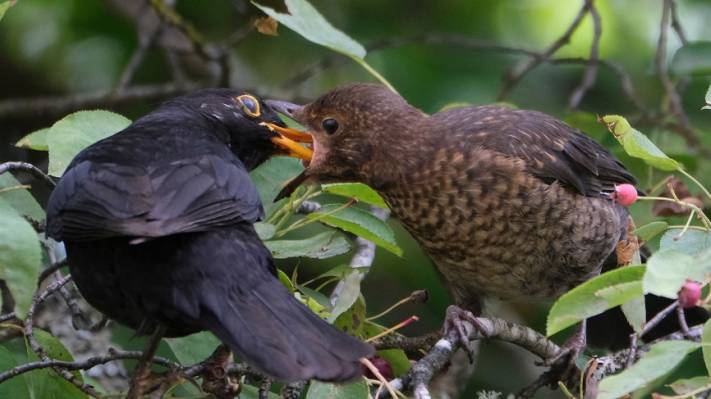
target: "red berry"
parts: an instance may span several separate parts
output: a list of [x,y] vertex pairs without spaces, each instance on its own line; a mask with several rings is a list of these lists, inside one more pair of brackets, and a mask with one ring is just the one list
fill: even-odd
[[[395,377],[391,366],[386,360],[379,356],[375,355],[376,356],[369,357],[368,359],[378,370],[381,375],[387,380],[391,380]],[[365,377],[372,379],[376,379],[375,375],[370,371],[367,367],[363,366],[364,370],[363,370]]]
[[696,306],[701,296],[701,285],[696,282],[691,280],[687,280],[682,287],[678,294],[678,298],[679,304],[682,308],[691,308]]
[[638,198],[638,194],[636,189],[633,185],[629,184],[621,184],[616,186],[615,187],[615,191],[612,195],[613,200],[624,206],[628,206],[635,202]]

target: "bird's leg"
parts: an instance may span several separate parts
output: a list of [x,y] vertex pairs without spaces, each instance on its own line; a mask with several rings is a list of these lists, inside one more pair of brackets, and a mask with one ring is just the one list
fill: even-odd
[[547,374],[549,379],[548,383],[556,387],[558,381],[569,381],[577,376],[578,371],[576,363],[577,359],[586,347],[586,320],[583,320],[578,326],[577,330],[561,347],[560,351],[555,355],[542,362],[542,365],[550,367],[550,371]]
[[467,351],[470,363],[474,362],[476,354],[476,349],[470,344],[469,335],[463,322],[468,322],[476,329],[485,335],[485,330],[473,312],[464,309],[455,305],[450,305],[446,311],[444,326],[444,335],[446,336],[452,329],[456,330],[457,335],[461,346]]
[[158,325],[153,333],[149,338],[148,342],[132,376],[130,387],[126,399],[137,399],[143,396],[144,389],[147,387],[147,383],[151,374],[150,371],[151,362],[154,356],[160,342],[165,332],[165,327]]

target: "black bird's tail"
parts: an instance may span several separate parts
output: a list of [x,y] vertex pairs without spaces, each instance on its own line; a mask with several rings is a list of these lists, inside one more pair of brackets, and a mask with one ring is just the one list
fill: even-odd
[[239,287],[240,292],[232,291],[233,297],[203,303],[202,320],[206,327],[233,350],[235,355],[257,369],[279,380],[292,381],[315,379],[325,381],[340,382],[352,380],[361,375],[360,358],[370,356],[374,350],[371,346],[356,339],[328,324],[295,298],[277,279],[270,275],[252,287]]

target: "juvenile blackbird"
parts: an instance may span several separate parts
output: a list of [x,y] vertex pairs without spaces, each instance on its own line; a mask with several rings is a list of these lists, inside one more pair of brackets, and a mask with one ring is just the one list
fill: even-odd
[[238,90],[208,88],[169,101],[120,132],[86,148],[74,158],[50,198],[47,210],[47,235],[65,243],[71,275],[86,300],[109,317],[142,333],[150,333],[160,326],[168,337],[182,336],[209,329],[240,358],[273,378],[290,381],[309,379],[344,382],[360,375],[359,358],[370,355],[373,348],[335,329],[302,304],[278,281],[273,260],[252,225],[264,215],[262,205],[248,172],[273,155],[308,157],[310,151],[290,139],[305,140],[305,136],[285,127],[271,108],[258,98]]
[[[335,89],[303,107],[280,101],[270,102],[274,108],[300,122],[313,136],[314,154],[309,166],[286,190],[306,180],[364,182],[378,191],[404,226],[429,254],[451,291],[458,306],[480,315],[483,298],[496,298],[509,301],[551,300],[601,272],[603,264],[616,266],[615,246],[627,233],[629,210],[610,199],[615,186],[623,183],[636,184],[636,180],[612,154],[580,131],[548,115],[539,112],[494,106],[469,106],[447,110],[428,116],[385,87],[369,84],[354,84]],[[600,319],[594,324],[604,330],[619,330],[615,335],[605,331],[605,340],[596,343],[616,346],[629,342],[630,328],[617,309],[612,318]],[[610,320],[618,321],[614,328],[607,324]]]

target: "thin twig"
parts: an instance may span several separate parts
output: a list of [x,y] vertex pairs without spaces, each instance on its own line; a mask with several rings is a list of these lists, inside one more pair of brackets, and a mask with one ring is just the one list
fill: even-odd
[[677,6],[676,2],[672,0],[671,7],[671,25],[675,32],[682,45],[687,45],[688,41],[686,35],[680,22],[679,21]]
[[692,126],[683,108],[681,97],[677,91],[675,86],[670,77],[667,64],[667,34],[673,7],[673,0],[664,0],[662,10],[662,14],[660,26],[660,31],[655,58],[655,62],[656,70],[669,102],[670,112],[678,121],[682,129],[682,136],[690,146],[697,148],[704,147]]
[[160,342],[165,332],[165,327],[161,325],[158,325],[153,333],[150,337],[141,357],[138,362],[135,368],[126,399],[137,399],[142,397],[144,388],[143,381],[150,372],[150,365]]
[[[26,172],[45,183],[48,187],[53,189],[56,183],[45,173],[35,166],[29,163],[16,161],[17,162],[7,162],[0,164],[0,175],[9,171],[19,171]],[[0,106],[1,109],[1,103]]]
[[593,22],[593,36],[588,63],[582,80],[578,87],[575,89],[570,97],[568,105],[570,109],[577,109],[586,93],[594,84],[597,76],[599,56],[599,47],[600,39],[602,34],[601,19],[597,10],[594,4],[594,0],[585,0],[589,5],[589,12]]
[[[27,363],[1,373],[0,374],[0,384],[5,381],[30,371],[45,368],[60,368],[68,371],[79,370],[88,370],[96,366],[119,360],[138,359],[144,354],[139,351],[119,351],[111,350],[105,355],[92,357],[79,361],[70,362],[52,359]],[[179,365],[165,358],[159,357],[153,357],[152,363],[168,368],[179,368]]]
[[147,32],[139,32],[139,41],[138,46],[134,51],[129,61],[123,71],[115,90],[118,93],[126,89],[131,82],[140,65],[141,65],[149,49],[152,48],[163,30],[163,23],[161,20],[157,25],[153,27]]
[[[24,334],[26,339],[34,353],[39,357],[41,361],[47,361],[51,360],[46,351],[37,340],[33,332],[33,321],[34,313],[38,305],[45,301],[50,295],[59,290],[67,283],[71,280],[71,276],[66,276],[50,284],[44,291],[35,294],[30,307],[27,313],[24,323]],[[91,397],[100,398],[99,393],[91,386],[82,382],[66,369],[56,367],[52,368],[63,378]]]
[[[476,327],[466,320],[462,321],[464,330],[469,340],[494,339],[515,344],[544,359],[552,358],[561,350],[559,346],[531,328],[506,321],[502,319],[478,317]],[[415,397],[426,398],[428,394],[427,385],[431,379],[441,371],[450,360],[460,343],[457,329],[451,329],[434,344],[425,356],[418,361],[405,376],[390,382],[396,390],[414,389]],[[403,339],[383,337],[375,343],[377,348],[385,348],[387,342],[393,346],[411,349],[411,339]],[[431,335],[420,341],[423,345],[430,343]]]
[[689,329],[684,309],[680,306],[677,306],[677,315],[680,328],[681,331],[684,335],[688,337],[689,335]]
[[678,306],[678,301],[675,301],[660,311],[651,319],[645,324],[642,330],[639,334],[640,338],[650,331],[655,327],[668,315],[675,310]]
[[29,98],[23,98],[0,101],[0,118],[34,117],[40,115],[56,116],[61,115],[80,109],[100,106],[105,107],[132,103],[138,100],[150,101],[168,98],[194,90],[203,86],[198,84],[185,84],[168,83],[156,85],[135,86],[127,88],[120,93],[116,93],[112,90],[103,90],[94,92],[74,94],[62,96],[53,96]]
[[502,87],[497,97],[498,101],[502,101],[508,96],[510,92],[524,76],[544,61],[549,58],[563,46],[569,42],[571,37],[578,27],[589,10],[591,5],[591,1],[585,0],[583,5],[574,19],[563,34],[544,51],[539,56],[531,57],[522,60],[515,65],[506,73]]

